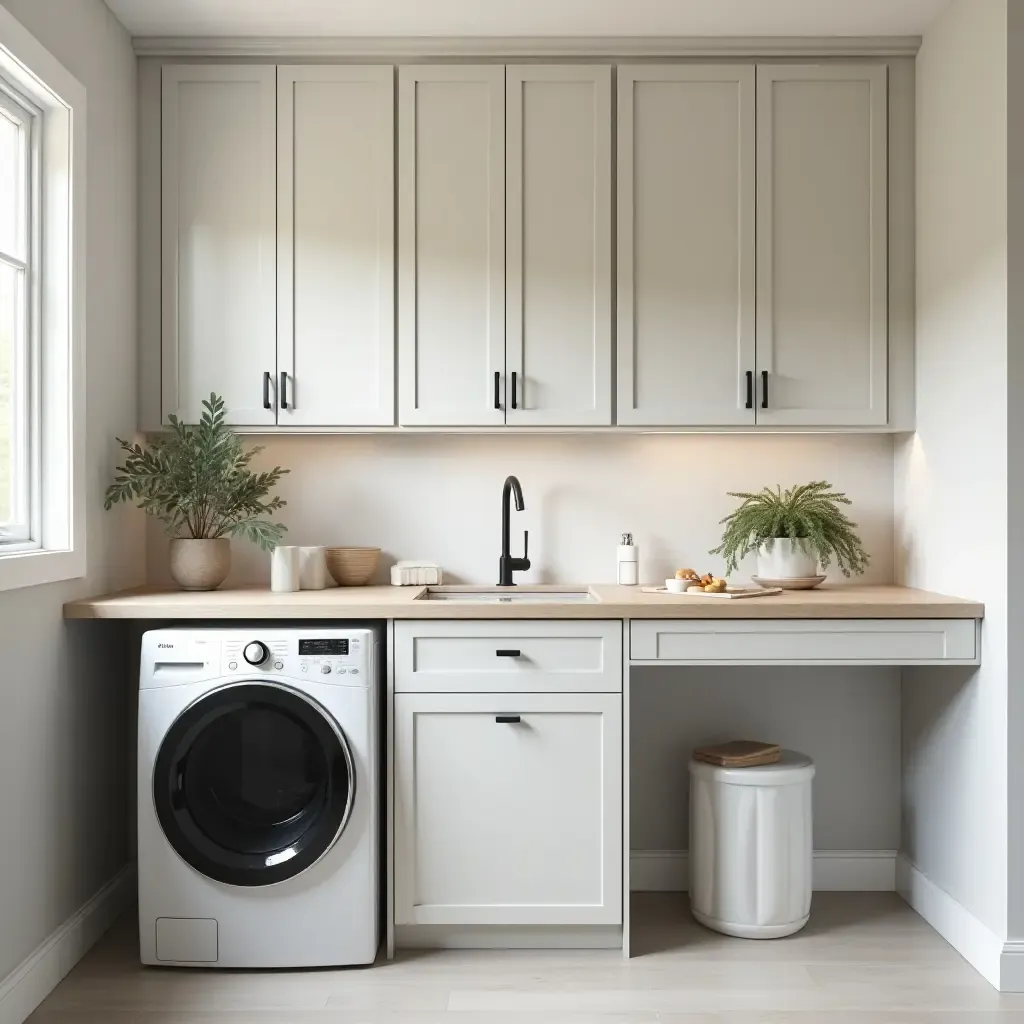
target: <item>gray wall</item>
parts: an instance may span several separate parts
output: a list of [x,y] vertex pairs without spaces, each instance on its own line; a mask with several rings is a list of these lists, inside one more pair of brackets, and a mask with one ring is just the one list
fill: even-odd
[[1011,622],[1008,603],[1007,434],[1007,321],[1006,34],[1007,0],[954,0],[925,35],[917,64],[917,433],[901,445],[896,460],[897,569],[900,582],[986,602],[981,668],[973,672],[939,669],[907,671],[903,683],[904,826],[902,847],[920,871],[1002,938],[1007,925],[1008,678],[1007,645]]
[[127,34],[100,0],[0,0],[86,87],[88,112],[87,169],[87,401],[88,575],[82,580],[0,593],[0,695],[0,820],[3,824],[0,881],[0,980],[122,868],[128,859],[127,798],[131,687],[121,630],[103,625],[68,625],[62,621],[62,604],[69,599],[139,582],[145,577],[142,522],[135,512],[104,514],[100,499],[115,459],[114,434],[131,437],[136,421],[136,201],[136,63]]
[[899,669],[890,668],[691,668],[631,671],[631,845],[634,850],[683,850],[688,848],[688,759],[694,746],[738,738],[769,740],[810,755],[817,763],[814,784],[814,846],[822,850],[896,850],[900,842],[900,712]]

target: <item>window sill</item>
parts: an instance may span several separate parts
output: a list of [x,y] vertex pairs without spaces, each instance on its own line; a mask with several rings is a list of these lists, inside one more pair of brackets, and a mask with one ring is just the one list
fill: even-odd
[[35,549],[30,551],[25,550],[0,554],[0,592],[85,577],[86,563],[84,552],[48,550]]

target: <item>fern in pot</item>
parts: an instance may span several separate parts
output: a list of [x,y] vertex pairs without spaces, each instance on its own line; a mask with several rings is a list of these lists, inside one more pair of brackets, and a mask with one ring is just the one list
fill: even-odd
[[139,508],[163,522],[170,540],[170,572],[176,583],[184,590],[213,590],[222,584],[230,571],[230,537],[243,537],[270,551],[280,540],[287,527],[269,518],[287,503],[278,496],[268,497],[286,470],[279,468],[257,473],[248,468],[252,458],[263,450],[260,446],[244,451],[239,437],[225,424],[225,402],[212,393],[197,425],[186,425],[171,415],[169,433],[152,439],[147,448],[117,439],[127,457],[105,495],[104,508],[109,509],[117,503],[134,501]]
[[758,580],[789,589],[815,587],[825,578],[818,575],[818,568],[827,569],[833,560],[845,577],[863,573],[870,560],[856,531],[857,525],[846,516],[840,506],[852,504],[847,495],[834,491],[826,481],[816,481],[785,490],[766,488],[756,493],[730,492],[730,496],[741,500],[739,507],[720,522],[725,525],[721,545],[710,552],[725,557],[727,574],[737,569],[739,561],[750,553],[757,553]]

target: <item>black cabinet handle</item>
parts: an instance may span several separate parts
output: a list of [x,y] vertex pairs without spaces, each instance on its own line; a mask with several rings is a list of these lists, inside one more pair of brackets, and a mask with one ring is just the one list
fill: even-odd
[[516,658],[521,657],[521,651],[517,649],[499,649],[495,652],[497,657],[501,657]]
[[266,411],[272,409],[270,396],[271,374],[268,372],[264,372],[263,379],[263,407]]
[[753,409],[753,371],[749,370],[745,373],[746,381],[746,394],[745,409]]
[[494,371],[494,410],[501,410],[500,397],[500,371]]
[[495,722],[501,724],[519,724],[521,721],[521,715],[497,715],[495,718]]
[[762,395],[761,408],[766,410],[769,406],[769,375],[767,370],[762,370]]
[[280,405],[282,409],[287,410],[289,407],[287,397],[287,373],[282,371],[280,374]]
[[511,409],[517,409],[517,374],[515,370],[511,374],[511,387],[512,391],[511,404]]

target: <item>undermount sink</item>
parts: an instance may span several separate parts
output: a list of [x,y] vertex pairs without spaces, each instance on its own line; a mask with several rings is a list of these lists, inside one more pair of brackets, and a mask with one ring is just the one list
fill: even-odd
[[548,588],[532,588],[525,586],[518,586],[513,590],[505,588],[467,588],[454,587],[429,587],[419,596],[418,600],[496,603],[544,603],[593,602],[598,599],[588,590]]

